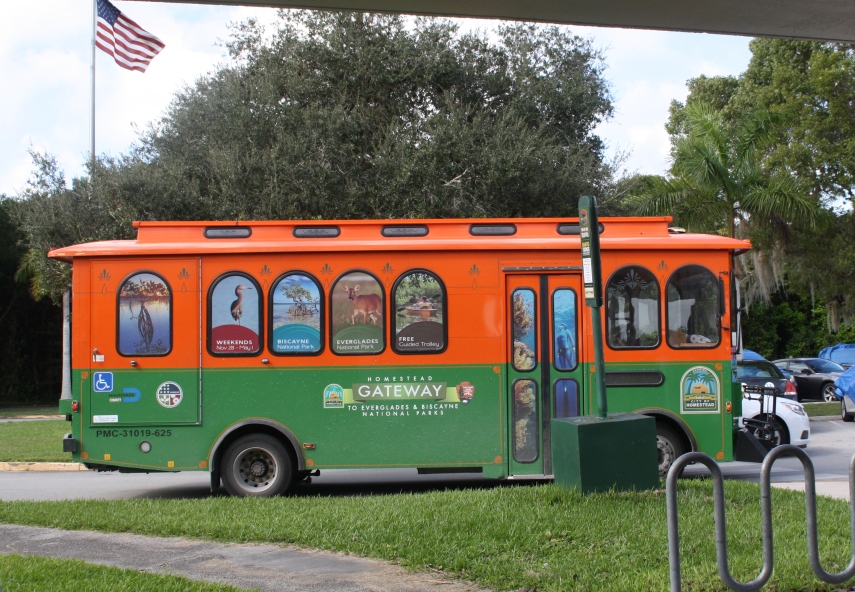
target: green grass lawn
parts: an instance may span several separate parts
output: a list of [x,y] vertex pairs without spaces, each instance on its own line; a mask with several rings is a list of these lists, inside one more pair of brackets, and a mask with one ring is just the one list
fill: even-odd
[[[661,591],[669,588],[665,491],[582,495],[553,484],[504,486],[484,490],[439,490],[426,493],[345,497],[316,497],[302,496],[259,499],[217,497],[199,500],[139,500],[121,501],[9,502],[0,504],[0,522],[162,536],[180,536],[226,542],[262,542],[324,549],[389,560],[416,570],[432,570],[449,577],[468,580],[493,590],[582,591]],[[683,589],[696,592],[724,590],[716,570],[711,483],[707,480],[684,480],[679,493]],[[776,569],[768,589],[794,591],[841,590],[840,586],[824,586],[811,574],[806,551],[804,497],[800,492],[772,490]],[[726,485],[729,556],[734,577],[743,582],[754,579],[762,565],[758,485],[730,480]],[[820,555],[827,571],[840,571],[849,562],[848,505],[843,501],[819,498]]]
[[[264,542],[332,550],[393,561],[414,569],[443,572],[447,577],[465,579],[494,590],[583,591],[667,590],[669,585],[665,491],[584,495],[553,485],[505,485],[487,490],[435,491],[429,493],[348,497],[286,497],[260,500],[216,497],[202,500],[160,500],[36,502],[0,502],[0,522],[166,536],[181,536],[226,542]],[[711,484],[706,480],[685,480],[680,487],[683,589],[697,592],[724,590],[716,571]],[[798,492],[773,490],[775,549],[775,573],[767,589],[799,591],[840,590],[840,586],[824,586],[811,574],[806,551],[804,496]],[[744,582],[754,579],[762,566],[758,485],[733,481],[726,483],[729,554],[733,576]],[[60,440],[69,425],[59,419],[25,422],[0,422],[0,461],[69,461],[71,455],[61,452]],[[844,501],[819,498],[819,527],[821,555],[826,571],[840,571],[849,562],[848,506]],[[0,589],[4,591],[53,589],[27,584],[15,589],[12,583],[34,577],[39,568],[0,555]],[[127,590],[192,589],[129,580]],[[68,563],[69,582],[75,582],[79,568]]]
[[830,416],[839,416],[841,411],[841,404],[838,402],[827,403],[823,401],[818,403],[804,403],[805,411],[809,417]]
[[0,422],[0,462],[15,462],[19,461],[38,462],[71,462],[71,454],[62,452],[62,437],[70,431],[70,424],[62,420],[35,420],[33,421],[14,421]]
[[0,408],[0,417],[15,417],[31,415],[56,415],[59,413],[58,406],[52,406],[28,407],[22,407]]
[[10,555],[0,555],[0,588],[5,592],[101,592],[105,591],[118,592],[236,592],[240,589],[229,586],[191,580],[183,577],[155,574],[91,564],[71,559],[58,559],[32,556]]

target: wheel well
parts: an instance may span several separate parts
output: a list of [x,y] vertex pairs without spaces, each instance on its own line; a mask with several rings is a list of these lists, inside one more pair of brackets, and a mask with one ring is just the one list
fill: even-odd
[[251,422],[253,423],[240,423],[233,426],[231,430],[221,436],[212,448],[211,457],[211,472],[219,475],[222,457],[225,451],[234,441],[243,436],[253,434],[265,434],[275,438],[281,442],[287,452],[291,457],[295,470],[305,470],[305,464],[303,456],[300,452],[299,444],[293,434],[278,425],[271,423]]
[[658,425],[663,425],[671,428],[680,439],[685,451],[697,451],[697,443],[687,426],[678,416],[662,410],[640,410],[636,412],[654,418]]

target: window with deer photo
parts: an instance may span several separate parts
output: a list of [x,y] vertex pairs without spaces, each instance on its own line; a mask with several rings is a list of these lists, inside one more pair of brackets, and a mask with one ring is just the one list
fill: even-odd
[[338,279],[333,285],[330,295],[331,348],[334,353],[344,355],[381,353],[385,347],[384,331],[385,323],[385,298],[382,286],[376,278],[367,272],[361,271],[350,271]]

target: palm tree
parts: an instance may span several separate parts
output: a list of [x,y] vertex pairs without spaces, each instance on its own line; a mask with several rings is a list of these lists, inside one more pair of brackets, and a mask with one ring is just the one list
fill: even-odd
[[779,227],[795,218],[813,224],[819,213],[818,205],[808,192],[801,189],[793,177],[783,172],[771,173],[763,169],[762,158],[777,129],[778,119],[769,110],[750,113],[732,126],[727,123],[721,112],[706,104],[693,104],[685,107],[686,133],[675,141],[670,178],[654,177],[649,179],[647,190],[640,196],[643,213],[656,215],[673,214],[683,223],[705,229],[727,230],[729,236],[743,235],[748,223],[772,224]]
[[694,371],[690,372],[686,378],[686,383],[687,393],[691,393],[691,387],[695,384],[702,381],[704,374],[698,371],[692,370]]

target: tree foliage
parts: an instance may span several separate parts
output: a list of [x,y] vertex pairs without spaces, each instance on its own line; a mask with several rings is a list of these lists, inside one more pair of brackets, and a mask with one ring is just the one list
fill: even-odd
[[60,390],[60,374],[61,334],[58,330],[61,315],[60,310],[46,302],[36,302],[28,296],[27,284],[15,280],[15,276],[25,251],[20,242],[23,236],[14,220],[19,203],[0,194],[0,285],[3,289],[0,293],[0,333],[4,337],[0,342],[0,404],[34,404],[50,400],[55,402]]
[[[747,116],[763,113],[776,123],[755,155],[757,167],[769,180],[778,179],[797,191],[801,208],[778,213],[767,209],[754,212],[745,228],[755,247],[747,263],[756,293],[769,301],[770,291],[782,290],[780,297],[792,303],[811,302],[803,314],[818,308],[826,312],[829,331],[851,326],[855,318],[855,247],[852,212],[855,177],[855,52],[851,45],[778,39],[756,39],[751,42],[752,58],[746,71],[738,77],[699,77],[688,82],[690,92],[685,104],[672,103],[668,128],[676,160],[681,140],[688,133],[690,112],[705,103],[728,135],[736,139]],[[816,215],[807,215],[806,205],[812,204]],[[677,211],[691,211],[686,201]],[[746,199],[737,203],[751,205]]]
[[282,12],[279,30],[269,43],[254,22],[243,23],[228,46],[234,64],[177,95],[166,118],[142,140],[161,174],[180,177],[194,202],[193,215],[214,218],[363,218],[466,217],[567,214],[573,203],[554,196],[603,192],[610,174],[602,162],[602,143],[591,131],[611,110],[599,55],[583,40],[557,28],[512,25],[501,28],[496,45],[477,35],[457,35],[456,26],[444,21],[418,20],[412,29],[399,17],[346,13]]
[[648,188],[642,195],[644,212],[661,214],[672,213],[696,229],[717,231],[735,237],[739,228],[744,237],[748,226],[767,222],[777,226],[789,218],[799,217],[809,222],[817,216],[815,204],[789,173],[764,168],[762,157],[777,129],[777,118],[768,111],[761,110],[748,113],[733,121],[727,121],[721,110],[703,102],[696,102],[681,109],[679,121],[671,124],[677,135],[672,138],[673,159],[669,178],[651,178]]
[[855,50],[852,45],[776,39],[756,39],[751,42],[752,58],[746,71],[740,78],[739,89],[733,100],[733,109],[742,109],[748,106],[760,106],[776,112],[787,122],[775,147],[767,157],[769,165],[788,170],[800,179],[808,183],[814,196],[833,208],[837,200],[852,200],[855,195]]
[[613,112],[601,57],[588,40],[572,35],[566,28],[515,24],[499,27],[495,38],[461,32],[449,21],[354,13],[281,11],[277,30],[271,37],[252,20],[236,26],[227,45],[229,63],[177,93],[163,118],[147,127],[127,153],[116,159],[99,158],[92,166],[92,180],[75,180],[69,188],[49,156],[34,155],[37,167],[32,184],[18,197],[23,203],[20,222],[31,247],[25,264],[32,272],[34,294],[58,299],[68,280],[68,269],[44,261],[46,249],[83,241],[133,237],[132,219],[317,219],[530,216],[565,216],[575,214],[579,195],[608,195],[612,172],[603,159],[603,144],[592,130]]

